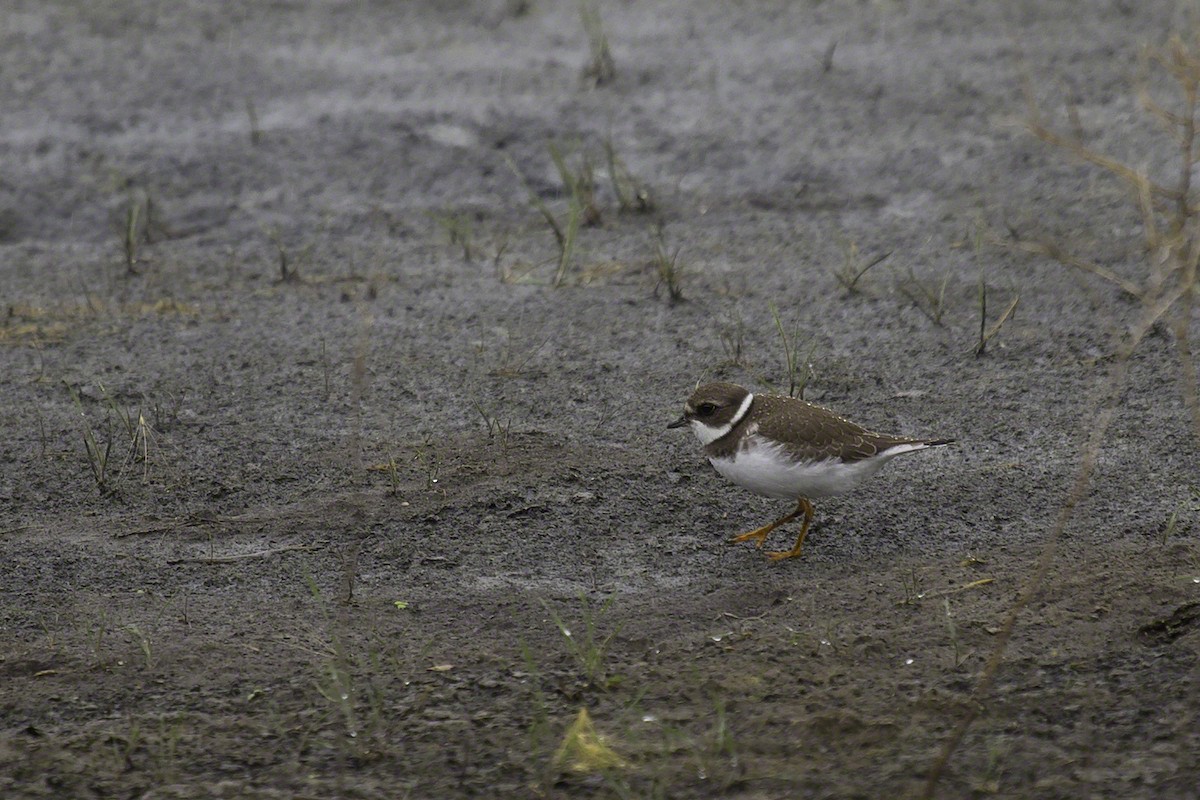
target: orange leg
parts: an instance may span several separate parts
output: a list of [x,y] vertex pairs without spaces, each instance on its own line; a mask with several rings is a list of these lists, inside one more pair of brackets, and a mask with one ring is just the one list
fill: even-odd
[[802,510],[805,518],[800,532],[795,544],[791,550],[766,553],[770,559],[777,561],[799,556],[801,552],[801,547],[814,517],[814,509],[810,501],[805,498],[801,498],[796,510],[787,519],[795,518]]
[[803,511],[806,517],[805,530],[807,530],[808,523],[812,517],[812,505],[805,499],[801,498],[797,507],[790,513],[769,524],[744,534],[731,538],[731,542],[741,542],[754,540],[757,547],[761,548],[767,536],[776,528],[793,520]]

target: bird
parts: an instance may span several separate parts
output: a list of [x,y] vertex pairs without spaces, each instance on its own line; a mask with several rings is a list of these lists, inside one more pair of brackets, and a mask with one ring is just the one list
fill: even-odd
[[755,494],[798,503],[794,510],[771,523],[732,538],[732,542],[755,541],[760,549],[771,532],[803,514],[804,522],[792,549],[766,553],[775,561],[798,557],[815,514],[811,500],[845,493],[876,474],[892,457],[950,444],[954,439],[920,439],[874,433],[827,409],[803,400],[779,395],[754,393],[738,384],[717,381],[699,386],[686,402],[682,416],[666,427],[673,428],[689,427],[704,447],[706,458],[720,475]]

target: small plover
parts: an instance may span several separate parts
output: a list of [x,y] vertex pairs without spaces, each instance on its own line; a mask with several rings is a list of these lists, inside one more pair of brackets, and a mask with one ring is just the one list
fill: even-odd
[[754,540],[760,548],[771,531],[803,514],[805,519],[795,544],[790,550],[767,553],[775,561],[798,556],[815,512],[810,499],[846,493],[875,474],[894,456],[951,443],[952,439],[919,439],[874,433],[820,406],[790,397],[752,393],[742,386],[716,381],[699,387],[686,402],[683,415],[668,428],[689,427],[704,446],[705,455],[717,472],[734,483],[760,495],[797,502],[796,509],[772,523],[733,538],[734,542]]

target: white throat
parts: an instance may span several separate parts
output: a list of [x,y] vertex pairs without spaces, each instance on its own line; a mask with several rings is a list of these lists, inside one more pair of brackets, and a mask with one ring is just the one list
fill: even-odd
[[690,424],[693,432],[702,444],[706,446],[727,434],[735,426],[740,422],[748,411],[754,398],[753,393],[748,393],[742,402],[734,416],[730,421],[720,426],[710,426],[698,420],[692,420]]

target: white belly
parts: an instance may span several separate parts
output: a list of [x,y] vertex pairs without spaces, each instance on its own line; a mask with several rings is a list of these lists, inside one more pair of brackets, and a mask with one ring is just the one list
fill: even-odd
[[780,499],[796,500],[803,497],[812,499],[835,495],[848,491],[875,474],[895,455],[908,450],[895,450],[853,463],[844,463],[838,459],[806,463],[792,461],[781,447],[758,440],[748,449],[742,449],[731,459],[709,459],[714,468],[723,476],[734,483],[760,495]]

